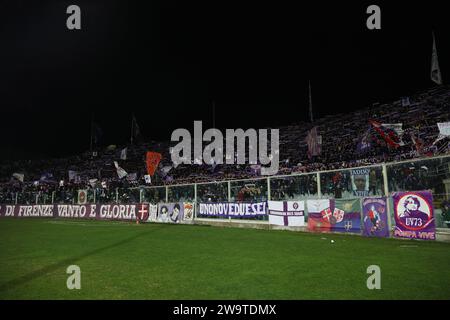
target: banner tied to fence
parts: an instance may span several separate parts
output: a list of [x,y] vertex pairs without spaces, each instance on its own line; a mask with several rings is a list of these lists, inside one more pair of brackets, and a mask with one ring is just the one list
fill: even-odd
[[305,226],[304,201],[268,201],[268,207],[269,223],[273,225],[288,226]]
[[247,203],[232,203],[225,202],[223,203],[199,203],[199,210],[198,214],[202,216],[234,217],[252,218],[253,217],[265,215],[267,214],[266,210],[267,202]]
[[395,226],[394,235],[396,237],[429,240],[436,240],[435,225],[435,220],[433,208],[433,202],[432,193],[429,191],[417,191],[415,192],[398,192],[393,194]]
[[94,204],[79,205],[59,204],[55,204],[51,205],[0,205],[0,217],[14,217],[18,218],[33,217],[62,218],[110,220],[135,220],[142,216],[145,217],[148,213],[148,204],[106,204],[102,205]]
[[385,197],[373,197],[369,198],[363,198],[363,235],[370,237],[389,237],[388,216],[387,212],[386,199]]
[[308,220],[308,230],[315,232],[332,232],[355,233],[361,233],[361,223],[360,200],[359,198],[357,199],[348,199],[344,200],[340,199],[325,199],[307,200]]

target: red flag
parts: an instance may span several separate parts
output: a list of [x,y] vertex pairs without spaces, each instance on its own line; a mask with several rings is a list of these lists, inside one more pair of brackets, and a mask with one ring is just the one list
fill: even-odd
[[397,148],[401,145],[392,139],[396,138],[395,137],[391,131],[387,132],[383,126],[382,125],[382,124],[374,120],[369,120],[369,121],[374,128],[380,135],[388,145],[394,148]]
[[330,221],[323,217],[312,216],[308,216],[308,230],[312,232],[329,232],[331,229],[331,225]]
[[160,153],[154,152],[147,152],[146,157],[146,159],[147,171],[150,176],[153,176],[158,166],[161,159],[162,159],[162,155]]

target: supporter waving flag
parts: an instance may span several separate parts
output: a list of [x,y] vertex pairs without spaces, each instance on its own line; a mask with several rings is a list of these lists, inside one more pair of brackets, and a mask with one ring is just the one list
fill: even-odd
[[405,144],[401,141],[401,140],[397,132],[400,132],[391,128],[393,126],[390,124],[381,124],[380,122],[373,120],[369,120],[370,123],[376,131],[390,147],[397,148]]
[[148,151],[146,155],[146,159],[147,171],[150,176],[153,176],[162,158],[162,156],[160,153],[156,152],[152,152]]

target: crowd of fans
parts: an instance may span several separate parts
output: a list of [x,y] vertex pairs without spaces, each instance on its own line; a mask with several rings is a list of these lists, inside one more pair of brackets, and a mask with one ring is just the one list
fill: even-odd
[[[449,153],[450,149],[449,139],[444,139],[433,145],[439,133],[437,122],[450,122],[450,87],[439,86],[390,103],[378,104],[354,112],[343,114],[329,115],[312,123],[303,122],[278,128],[280,135],[280,167],[278,175],[288,175],[295,173],[340,169]],[[40,201],[71,202],[76,196],[76,190],[87,189],[89,196],[105,202],[118,199],[124,202],[135,200],[140,194],[132,192],[120,192],[143,186],[161,186],[253,178],[258,177],[258,172],[250,165],[228,165],[224,164],[212,165],[190,165],[182,164],[173,168],[170,158],[170,142],[150,142],[133,145],[101,148],[78,155],[61,159],[53,159],[26,161],[0,161],[0,202],[14,202],[16,197],[29,197],[17,200],[32,203],[37,194],[45,194],[47,198]],[[317,182],[314,174],[300,177],[286,178],[273,180],[272,194],[277,198],[289,197],[295,194],[317,194]],[[402,123],[404,132],[401,138],[404,144],[396,149],[391,147],[371,129],[370,119],[383,123]],[[148,150],[162,153],[162,160],[150,184],[143,181],[146,173],[145,155]],[[308,157],[308,148],[305,139],[309,130],[317,126],[322,139],[321,155]],[[321,183],[322,194],[335,193],[339,185],[349,185],[348,177],[336,178],[334,174]],[[225,182],[221,190],[208,189],[208,185],[203,185],[205,190],[200,192],[205,201],[227,197],[227,186]],[[252,191],[246,190],[253,188],[238,186],[233,193],[234,198],[243,199],[253,192],[252,196],[264,197],[264,185]],[[362,152],[358,147],[358,142],[368,132],[371,146]],[[129,173],[128,177],[119,179],[113,161],[118,161],[120,166]],[[171,196],[190,197],[192,191],[183,191],[183,188],[174,188]],[[127,160],[120,160],[121,149],[127,147]],[[12,177],[13,172],[24,174],[24,182]],[[151,196],[163,199],[165,192],[161,189]],[[413,183],[414,176],[405,175],[405,183]],[[375,193],[382,188],[376,185],[371,185]],[[77,173],[69,180],[68,171]],[[47,199],[51,193],[53,199]]]

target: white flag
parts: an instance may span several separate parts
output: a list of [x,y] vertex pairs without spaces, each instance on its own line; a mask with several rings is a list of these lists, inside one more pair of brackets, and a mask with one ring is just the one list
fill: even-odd
[[268,201],[268,206],[269,224],[284,226],[293,226],[297,227],[305,225],[304,206],[304,201]]
[[146,183],[151,184],[151,176],[149,175],[145,175],[144,178]]
[[402,146],[404,145],[404,141],[403,143],[402,138],[404,131],[402,127],[402,123],[382,123],[381,125],[386,128],[393,130],[397,135],[399,139],[398,145]]
[[114,164],[116,168],[117,173],[120,179],[121,179],[126,176],[127,176],[127,172],[122,168],[120,167],[116,161],[114,161]]
[[127,148],[125,148],[121,150],[121,154],[120,159],[122,160],[126,160],[127,158]]
[[435,38],[434,33],[433,32],[433,45],[432,54],[431,73],[431,80],[440,85],[442,85],[442,78],[439,66],[437,52]]
[[24,181],[24,174],[18,173],[14,173],[12,176],[18,180],[22,182]]
[[96,184],[98,180],[94,178],[95,179],[89,179],[89,183],[93,189],[94,187],[95,189]]
[[437,138],[433,143],[433,145],[437,143],[439,141],[447,137],[450,137],[450,122],[446,122],[444,123],[437,123],[437,125],[439,129],[439,134]]

